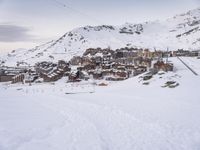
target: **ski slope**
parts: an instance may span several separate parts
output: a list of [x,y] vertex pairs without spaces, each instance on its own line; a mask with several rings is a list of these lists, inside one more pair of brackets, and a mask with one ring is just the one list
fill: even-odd
[[[136,77],[120,82],[112,82],[106,87],[101,87],[97,86],[94,88],[91,83],[86,84],[86,82],[73,84],[69,83],[65,83],[65,79],[60,80],[54,84],[50,83],[33,85],[32,86],[16,84],[17,85],[11,85],[7,83],[0,84],[0,150],[67,150],[86,150],[90,149],[95,150],[200,150],[200,121],[199,117],[200,113],[200,98],[198,94],[200,87],[200,77],[193,74],[176,58],[169,58],[175,64],[175,71],[163,74],[156,75],[149,81],[149,85],[144,85],[140,78]],[[161,87],[167,81],[177,81],[180,85],[174,89]],[[191,62],[195,66],[199,66],[200,60],[193,58],[182,58]],[[70,91],[77,92],[77,94],[64,94]],[[96,81],[99,83],[107,81]],[[93,93],[89,92],[96,91]]]
[[199,62],[200,60],[199,59],[195,59],[190,57],[184,57],[182,58],[184,62],[188,64],[195,72],[197,72],[198,75],[200,75],[200,67]]

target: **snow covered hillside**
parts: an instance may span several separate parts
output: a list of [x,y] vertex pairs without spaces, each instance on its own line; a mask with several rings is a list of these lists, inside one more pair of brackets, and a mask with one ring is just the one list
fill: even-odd
[[57,40],[53,41],[29,50],[19,50],[13,51],[7,55],[0,56],[0,60],[5,62],[10,65],[16,65],[16,62],[26,62],[30,64],[34,64],[35,62],[47,60],[48,61],[57,61],[61,59],[69,60],[73,56],[78,55],[82,55],[84,51],[88,48],[95,48],[99,47],[104,48],[110,47],[114,49],[125,47],[135,47],[148,48],[152,50],[155,48],[157,49],[166,50],[168,46],[170,50],[184,49],[195,50],[200,48],[200,8],[199,8],[180,15],[178,15],[165,21],[156,21],[137,24],[126,23],[126,24],[119,26],[106,26],[106,25],[91,27],[93,26],[88,26],[75,29],[67,33]]
[[[175,68],[175,72],[161,73],[156,75],[148,81],[150,83],[144,85],[139,77],[135,77],[121,82],[111,83],[106,87],[94,87],[83,82],[79,83],[66,83],[64,78],[58,81],[54,84],[50,83],[34,84],[32,86],[17,84],[0,83],[0,150],[101,150],[200,150],[200,98],[199,94],[200,84],[200,78],[192,73],[178,58],[169,58],[173,63]],[[182,59],[192,68],[200,74],[199,59],[183,57]],[[175,88],[163,87],[167,81],[176,81],[180,85]],[[70,91],[76,91],[78,94],[64,94]]]

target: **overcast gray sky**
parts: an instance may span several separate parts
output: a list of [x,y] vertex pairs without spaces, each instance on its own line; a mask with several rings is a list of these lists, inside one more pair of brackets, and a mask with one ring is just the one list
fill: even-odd
[[200,0],[42,0],[0,0],[0,51],[6,50],[10,50],[20,48],[31,48],[35,46],[56,38],[62,35],[66,32],[74,28],[87,25],[96,25],[103,24],[118,25],[123,24],[126,22],[137,23],[151,20],[164,19],[171,17],[177,14],[182,13],[200,6]]

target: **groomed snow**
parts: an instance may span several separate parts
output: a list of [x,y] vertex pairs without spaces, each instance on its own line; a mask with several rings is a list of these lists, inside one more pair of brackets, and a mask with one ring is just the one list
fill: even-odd
[[[149,85],[143,85],[140,77],[135,77],[121,82],[111,83],[106,87],[101,87],[97,86],[94,88],[91,82],[87,84],[87,82],[74,84],[69,83],[65,83],[65,78],[53,84],[41,84],[29,86],[27,85],[11,85],[4,83],[0,85],[0,150],[91,150],[186,150],[200,150],[200,98],[199,94],[200,84],[200,77],[195,75],[189,70],[176,58],[169,59],[175,64],[175,71],[173,72],[155,76],[149,81]],[[180,85],[174,89],[161,87],[167,81],[177,81]],[[194,66],[198,66],[200,61],[193,58],[182,58],[192,62]],[[64,94],[71,92],[77,92],[77,94]],[[200,71],[199,67],[195,67],[196,71]]]

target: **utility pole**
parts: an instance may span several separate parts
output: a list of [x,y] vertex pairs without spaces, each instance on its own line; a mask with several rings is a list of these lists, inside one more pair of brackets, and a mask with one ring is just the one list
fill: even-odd
[[157,56],[157,61],[160,61],[161,60],[160,56],[157,52],[156,47],[154,47],[154,51],[156,56]]
[[167,54],[166,63],[168,63],[169,52],[169,48],[167,46]]

